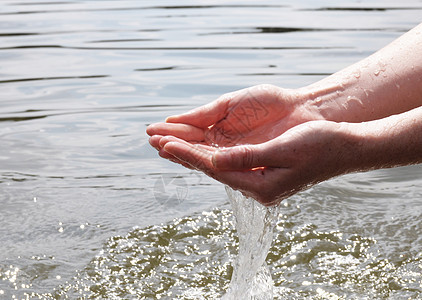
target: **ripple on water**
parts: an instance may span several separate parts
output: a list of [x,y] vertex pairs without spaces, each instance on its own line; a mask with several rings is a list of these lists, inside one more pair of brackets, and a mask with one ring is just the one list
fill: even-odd
[[136,228],[124,236],[116,236],[109,239],[102,250],[83,271],[79,272],[73,280],[60,287],[51,297],[68,297],[72,298],[80,296],[109,298],[118,297],[134,297],[150,299],[166,298],[195,299],[200,295],[208,299],[221,297],[221,291],[225,290],[231,275],[230,259],[236,244],[231,218],[231,213],[227,210],[215,210],[191,217],[182,218],[166,224],[144,228]]
[[[231,262],[237,251],[238,241],[233,225],[233,216],[230,210],[215,209],[188,217],[178,218],[168,223],[142,228],[135,228],[123,236],[115,236],[107,240],[103,248],[83,270],[79,271],[73,279],[60,286],[51,294],[32,294],[33,297],[53,298],[100,297],[106,298],[175,299],[219,299],[228,288],[232,272]],[[380,250],[374,238],[338,231],[327,232],[320,230],[316,224],[304,224],[300,220],[300,212],[294,200],[290,200],[283,205],[276,228],[274,241],[267,257],[275,287],[274,292],[275,299],[374,299],[387,298],[394,299],[396,295],[414,298],[422,297],[422,289],[420,285],[422,278],[422,252],[410,258],[395,262],[390,261],[380,254]],[[3,280],[7,280],[3,271]]]

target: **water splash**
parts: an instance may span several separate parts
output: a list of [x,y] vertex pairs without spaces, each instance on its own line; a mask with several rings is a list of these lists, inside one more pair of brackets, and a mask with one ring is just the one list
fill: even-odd
[[273,230],[277,222],[279,210],[279,206],[271,207],[265,207],[253,199],[245,197],[241,193],[226,186],[226,191],[230,200],[235,218],[239,241],[239,252],[233,266],[233,274],[227,294],[221,299],[225,300],[240,299],[260,300],[273,299],[273,282],[265,260],[273,239]]

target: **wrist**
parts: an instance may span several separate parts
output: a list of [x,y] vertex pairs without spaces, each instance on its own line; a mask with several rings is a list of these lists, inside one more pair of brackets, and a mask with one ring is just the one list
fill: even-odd
[[393,167],[421,163],[422,161],[422,106],[411,111],[372,121],[359,123],[343,123],[347,128],[347,139],[351,146],[348,152],[348,159],[351,171],[366,171],[376,169]]
[[341,123],[343,127],[348,129],[344,130],[348,147],[345,155],[348,167],[348,173],[368,171],[374,169],[381,168],[380,156],[382,152],[382,147],[384,136],[380,127],[379,121],[368,121],[370,122],[352,123]]
[[344,93],[344,86],[341,86],[333,84],[327,84],[318,82],[314,84],[300,89],[299,92],[304,100],[303,105],[306,109],[312,115],[314,120],[324,120],[338,122],[344,122],[349,121],[348,113],[346,109],[348,106],[340,104],[346,102],[347,98]]

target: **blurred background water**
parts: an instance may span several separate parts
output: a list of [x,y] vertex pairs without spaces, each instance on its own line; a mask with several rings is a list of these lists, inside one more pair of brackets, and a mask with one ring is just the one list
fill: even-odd
[[[68,298],[215,299],[225,293],[232,272],[230,261],[236,251],[237,239],[234,233],[230,208],[223,185],[200,174],[162,160],[148,144],[145,128],[149,124],[208,102],[224,93],[261,83],[269,83],[291,88],[307,85],[369,55],[419,23],[422,13],[422,0],[376,1],[295,1],[190,1],[90,0],[18,1],[2,0],[0,7],[0,298]],[[267,258],[275,284],[276,299],[414,299],[422,297],[422,173],[421,165],[345,176],[318,185],[283,202],[273,246]]]

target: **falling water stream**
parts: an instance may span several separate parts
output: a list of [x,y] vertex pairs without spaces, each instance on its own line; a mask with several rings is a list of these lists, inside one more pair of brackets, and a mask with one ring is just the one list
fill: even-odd
[[232,208],[239,240],[239,250],[233,268],[233,274],[227,294],[222,298],[225,300],[243,299],[260,300],[273,299],[273,283],[269,269],[265,262],[265,260],[271,245],[273,237],[273,231],[277,221],[279,212],[279,206],[270,207],[266,207],[253,199],[245,196],[240,192],[232,189],[226,185],[226,191],[228,195]]

